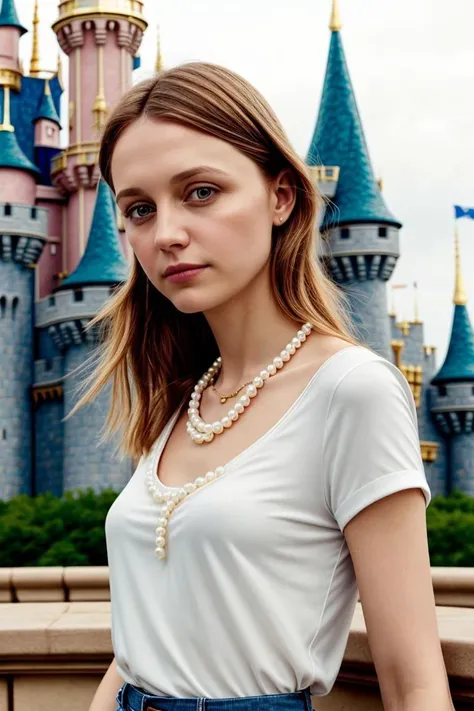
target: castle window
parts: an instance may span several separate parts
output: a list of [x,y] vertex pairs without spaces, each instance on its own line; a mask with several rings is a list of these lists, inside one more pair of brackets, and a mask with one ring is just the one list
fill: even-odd
[[4,209],[4,215],[7,216],[11,216],[12,212],[12,206],[9,204],[5,204]]
[[31,210],[31,219],[37,219],[37,209],[36,207],[32,207]]
[[53,367],[53,364],[51,359],[46,359],[45,362],[45,371],[51,371]]
[[55,296],[51,295],[53,296],[49,296],[48,301],[48,305],[51,306],[55,306]]
[[16,318],[16,313],[18,308],[19,302],[19,301],[18,297],[15,297],[12,302],[12,319],[15,320]]
[[442,397],[447,396],[447,387],[443,385],[439,385],[441,386],[438,386],[438,395]]
[[83,301],[83,293],[82,289],[77,289],[75,290],[74,291],[74,301],[79,302]]
[[2,440],[7,440],[7,432],[5,428],[3,428],[2,431]]
[[378,236],[382,238],[386,238],[387,236],[387,228],[385,227],[379,227],[378,230]]
[[340,233],[341,239],[349,239],[350,237],[350,229],[348,228],[341,228]]
[[50,252],[51,256],[55,256],[57,252],[57,245],[55,244],[51,244],[50,247]]
[[0,299],[0,318],[4,318],[5,316],[7,302],[5,296],[2,296]]

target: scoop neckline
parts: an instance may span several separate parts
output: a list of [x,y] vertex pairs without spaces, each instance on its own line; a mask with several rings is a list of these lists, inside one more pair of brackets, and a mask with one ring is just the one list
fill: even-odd
[[[307,383],[294,401],[272,427],[271,427],[257,439],[232,458],[225,464],[220,465],[224,468],[224,473],[218,478],[223,479],[240,461],[284,424],[309,391],[314,383],[320,376],[330,363],[343,353],[355,349],[363,348],[363,346],[357,345],[351,345],[337,351],[327,358],[312,375]],[[172,416],[158,437],[150,453],[151,460],[146,468],[147,472],[151,467],[154,482],[164,491],[177,491],[183,488],[186,484],[195,482],[198,477],[205,476],[205,472],[200,474],[179,486],[169,486],[163,483],[158,475],[158,466],[160,462],[162,454],[170,436],[173,428],[180,414],[179,408]]]

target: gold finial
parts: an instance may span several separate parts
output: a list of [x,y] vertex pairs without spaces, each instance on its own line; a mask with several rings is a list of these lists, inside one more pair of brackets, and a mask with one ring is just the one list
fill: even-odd
[[33,22],[32,54],[30,64],[30,76],[38,77],[40,72],[40,68],[39,45],[39,15],[38,0],[35,0]]
[[467,304],[467,295],[464,284],[461,268],[459,238],[457,223],[455,226],[455,289],[453,301],[454,305],[463,305]]
[[161,73],[163,69],[163,62],[161,48],[160,29],[158,24],[157,29],[157,53],[156,57],[155,70],[157,73]]
[[60,84],[61,88],[64,88],[63,79],[62,61],[61,54],[62,53],[58,52],[57,61],[57,77]]
[[14,128],[11,123],[10,116],[10,87],[4,85],[4,113],[2,122],[0,125],[0,131],[14,132]]
[[342,22],[340,17],[339,8],[339,4],[338,0],[332,0],[332,7],[331,18],[329,28],[332,32],[339,31],[342,27]]

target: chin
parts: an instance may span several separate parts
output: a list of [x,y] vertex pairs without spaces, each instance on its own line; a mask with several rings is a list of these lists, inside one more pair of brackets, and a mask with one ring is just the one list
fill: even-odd
[[229,295],[214,296],[194,293],[192,295],[191,290],[187,291],[183,290],[183,292],[179,294],[175,294],[173,299],[171,300],[176,309],[182,313],[186,314],[201,313],[209,312],[223,305],[229,301]]

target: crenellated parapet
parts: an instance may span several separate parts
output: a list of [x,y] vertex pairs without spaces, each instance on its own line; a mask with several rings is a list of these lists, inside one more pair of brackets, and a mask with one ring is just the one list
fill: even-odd
[[47,222],[48,212],[45,208],[31,207],[27,205],[4,203],[0,203],[0,259],[7,262],[14,261],[26,267],[37,263],[47,240],[48,230]]
[[57,348],[63,353],[72,346],[86,344],[93,346],[99,344],[99,335],[98,328],[86,329],[88,323],[98,312],[110,296],[110,287],[88,287],[61,291],[38,302],[36,306],[36,327],[47,331]]
[[473,432],[474,414],[474,387],[472,383],[464,382],[453,382],[432,386],[432,396],[431,400],[432,406],[431,412],[435,422],[441,434],[447,436],[462,434],[468,434]]
[[51,165],[51,173],[55,186],[64,194],[75,192],[82,188],[96,189],[100,176],[98,165],[99,141],[90,141],[79,144],[73,144],[65,149],[52,160]]
[[349,226],[338,227],[329,231],[323,247],[323,257],[327,260],[331,274],[336,282],[342,284],[356,280],[363,281],[378,279],[385,282],[389,280],[395,267],[399,254],[399,230],[395,226],[370,224],[353,224]]

